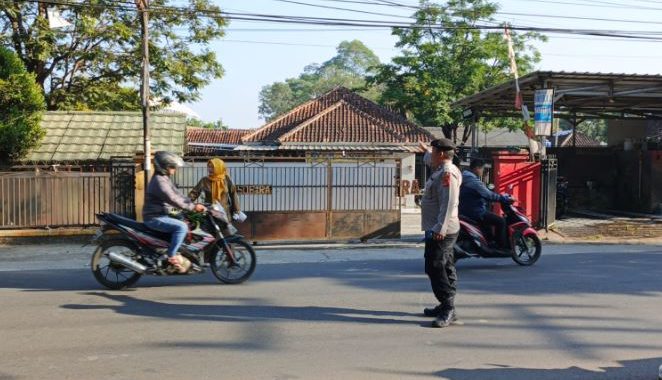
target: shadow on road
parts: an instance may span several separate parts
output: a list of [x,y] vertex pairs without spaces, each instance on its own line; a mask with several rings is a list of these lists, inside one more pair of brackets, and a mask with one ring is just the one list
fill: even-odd
[[527,380],[533,379],[540,380],[555,380],[562,379],[567,380],[574,379],[589,380],[596,379],[594,380],[654,379],[658,372],[658,368],[662,363],[662,358],[652,358],[648,359],[633,360],[620,362],[622,366],[612,367],[606,367],[596,371],[589,370],[576,367],[572,367],[561,369],[534,369],[506,367],[474,370],[450,369],[444,370],[436,373],[437,376],[444,377],[451,380],[490,379]]
[[[121,314],[162,319],[235,322],[252,322],[284,320],[289,321],[332,322],[410,324],[421,320],[392,319],[394,317],[411,317],[415,314],[389,311],[366,310],[332,307],[308,306],[282,306],[265,303],[249,297],[248,302],[240,304],[232,303],[222,303],[224,300],[216,300],[221,304],[200,304],[170,303],[148,300],[120,294],[111,294],[104,292],[89,292],[84,295],[98,296],[119,304],[116,305],[91,305],[73,304],[63,305],[62,308],[76,310],[90,310],[107,309]],[[236,296],[233,301],[238,301]]]
[[364,371],[383,375],[398,376],[402,378],[435,377],[451,380],[478,380],[482,379],[499,380],[574,380],[638,380],[655,379],[658,373],[658,368],[662,363],[662,357],[623,361],[619,362],[619,366],[601,368],[595,371],[576,367],[571,367],[559,369],[549,369],[519,368],[508,366],[492,365],[493,368],[481,369],[447,369],[433,373],[409,371],[387,370],[376,368],[365,368]]
[[[520,267],[507,260],[464,260],[458,265],[460,292],[475,292],[508,295],[622,294],[647,295],[662,292],[662,252],[654,246],[647,252],[612,253],[594,252],[543,256],[540,262],[531,267]],[[347,286],[387,292],[419,292],[428,288],[427,281],[423,271],[422,257],[414,257],[410,259],[396,260],[342,261],[315,263],[298,263],[259,265],[255,274],[248,284],[311,278],[327,278]],[[93,278],[89,270],[58,270],[54,271],[29,271],[3,272],[0,278],[0,289],[5,288],[21,289],[27,291],[91,291],[103,289]],[[217,283],[209,273],[198,276],[168,277],[144,277],[137,283],[136,287],[152,287],[182,285],[212,285]]]

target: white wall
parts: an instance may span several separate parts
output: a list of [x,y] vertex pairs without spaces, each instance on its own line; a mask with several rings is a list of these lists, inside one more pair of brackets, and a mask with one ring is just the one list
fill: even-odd
[[[405,180],[412,184],[415,179],[415,155],[411,154],[402,160],[402,180],[405,181]],[[413,194],[410,194],[403,197],[402,202],[403,207],[410,208],[414,208],[416,207]]]

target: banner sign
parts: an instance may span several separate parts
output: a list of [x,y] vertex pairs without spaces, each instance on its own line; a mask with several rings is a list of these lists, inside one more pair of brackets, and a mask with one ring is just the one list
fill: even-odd
[[554,89],[544,89],[542,90],[536,90],[534,102],[535,112],[534,118],[535,124],[535,135],[540,136],[548,136],[552,134],[553,112],[553,107]]

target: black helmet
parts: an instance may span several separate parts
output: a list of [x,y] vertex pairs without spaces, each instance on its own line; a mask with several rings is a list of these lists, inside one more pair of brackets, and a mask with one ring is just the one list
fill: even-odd
[[157,174],[167,175],[167,168],[175,168],[184,166],[184,162],[182,158],[175,154],[170,152],[164,151],[159,151],[154,154],[154,167]]

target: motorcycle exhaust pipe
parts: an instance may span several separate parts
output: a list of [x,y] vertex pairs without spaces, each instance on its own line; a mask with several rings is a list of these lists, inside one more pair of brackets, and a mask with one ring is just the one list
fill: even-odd
[[143,265],[132,259],[122,254],[113,252],[109,252],[107,255],[111,261],[124,266],[136,272],[141,274],[145,272],[147,268]]

